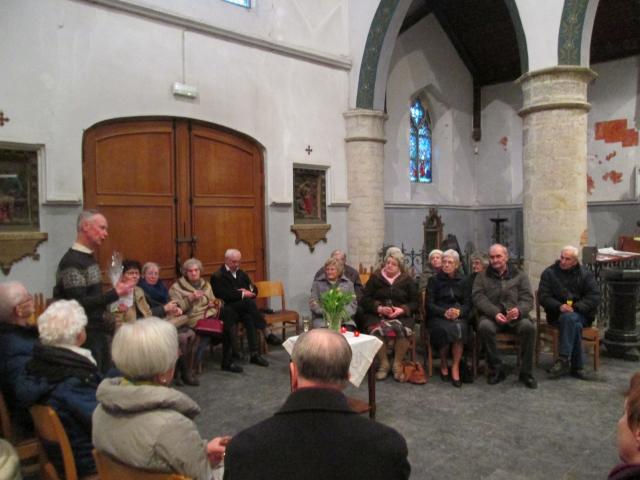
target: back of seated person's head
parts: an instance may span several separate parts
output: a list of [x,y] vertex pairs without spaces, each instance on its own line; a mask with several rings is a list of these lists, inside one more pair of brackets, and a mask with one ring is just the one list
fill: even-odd
[[37,322],[38,324],[39,338],[43,345],[54,346],[72,346],[77,345],[79,336],[84,330],[87,324],[87,318],[84,310],[80,304],[74,300],[58,300],[50,305],[38,318]]
[[112,345],[112,358],[117,368],[129,379],[152,379],[156,376],[167,372],[174,367],[178,356],[178,340],[176,328],[169,322],[154,317],[150,317],[130,323],[126,323],[119,328],[114,337]]
[[20,282],[14,281],[0,283],[0,322],[12,322],[15,316],[15,308],[28,299],[29,294],[25,287]]
[[624,412],[618,422],[617,441],[618,453],[621,460],[625,463],[629,463],[640,464],[640,372],[636,372],[632,377],[630,381],[629,388],[625,394]]
[[352,356],[351,348],[342,334],[326,329],[314,329],[301,335],[295,343],[292,354],[292,360],[296,367],[299,376],[308,381],[319,384],[340,387],[344,387],[349,378],[349,368]]

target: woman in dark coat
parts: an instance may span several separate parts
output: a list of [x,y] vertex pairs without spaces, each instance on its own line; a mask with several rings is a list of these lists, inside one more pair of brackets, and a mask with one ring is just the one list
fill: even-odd
[[[460,364],[464,345],[467,341],[468,329],[468,317],[471,310],[470,290],[467,281],[458,270],[460,262],[458,253],[454,250],[446,250],[442,258],[442,271],[431,278],[428,283],[427,308],[428,326],[432,347],[440,353],[440,375],[443,380],[451,379],[454,387],[461,387],[462,383],[460,377]],[[447,364],[450,349],[452,353],[453,361],[450,373]]]
[[378,337],[383,341],[383,345],[378,353],[379,361],[379,367],[375,377],[380,381],[386,378],[390,370],[390,366],[387,354],[387,344],[394,343],[394,354],[393,369],[394,379],[401,382],[405,382],[402,366],[402,361],[409,347],[409,340],[414,334],[414,325],[415,321],[413,316],[417,309],[417,286],[415,281],[406,271],[403,255],[399,251],[395,250],[386,254],[382,267],[374,272],[367,283],[362,301],[365,312],[365,325],[368,332]]
[[[73,453],[78,475],[81,477],[96,473],[96,469],[92,454],[92,415],[97,405],[96,394],[97,387],[102,378],[90,351],[80,347],[86,340],[85,328],[87,323],[87,318],[83,309],[76,300],[59,300],[48,307],[38,319],[39,342],[35,345],[32,358],[27,364],[16,391],[16,397],[28,407],[37,404],[50,406],[56,411],[67,434]],[[59,473],[64,471],[61,454],[58,448],[52,445],[43,444],[45,451]]]

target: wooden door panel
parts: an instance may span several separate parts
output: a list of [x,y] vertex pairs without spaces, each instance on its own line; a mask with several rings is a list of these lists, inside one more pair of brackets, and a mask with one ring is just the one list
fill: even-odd
[[108,267],[113,251],[117,250],[126,258],[136,259],[141,262],[156,261],[161,267],[161,278],[175,278],[175,239],[176,231],[174,135],[173,121],[169,120],[152,121],[125,121],[95,126],[87,131],[84,140],[84,169],[85,208],[97,208],[107,218],[109,225],[109,237],[97,251],[98,261],[103,271]]
[[98,195],[107,194],[138,195],[163,195],[173,197],[174,191],[173,184],[172,153],[173,131],[124,134],[109,136],[98,140],[96,146],[96,162],[97,178],[96,191]]

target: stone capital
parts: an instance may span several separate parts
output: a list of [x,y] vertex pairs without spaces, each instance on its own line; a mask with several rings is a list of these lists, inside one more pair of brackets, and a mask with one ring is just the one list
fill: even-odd
[[386,139],[384,129],[384,124],[389,116],[383,112],[374,110],[362,109],[347,110],[343,115],[346,123],[346,131],[345,142],[355,142],[360,141],[385,143]]

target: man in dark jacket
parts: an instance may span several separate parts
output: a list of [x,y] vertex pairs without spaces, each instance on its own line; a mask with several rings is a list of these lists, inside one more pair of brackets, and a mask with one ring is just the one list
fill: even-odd
[[482,343],[491,372],[487,382],[492,385],[502,382],[506,377],[496,346],[496,332],[516,333],[519,337],[522,360],[519,379],[528,388],[537,389],[537,382],[532,373],[535,342],[535,326],[528,317],[533,305],[533,297],[528,276],[508,263],[509,257],[507,249],[502,244],[494,244],[489,249],[490,266],[483,272],[478,273],[473,285],[472,296],[473,303],[478,312],[478,333]]
[[[296,480],[302,478],[309,480],[350,480],[354,479],[381,480],[407,479],[411,473],[406,442],[398,431],[358,415],[350,409],[342,392],[348,380],[352,352],[343,335],[326,329],[315,329],[301,335],[294,346],[290,368],[293,391],[281,409],[272,417],[235,435],[226,450],[224,479],[229,480],[250,480],[267,479]],[[275,444],[284,455],[273,455]]]
[[[215,296],[223,300],[226,307],[232,309],[238,316],[240,321],[244,324],[250,351],[250,362],[264,367],[268,366],[268,361],[261,356],[258,349],[257,330],[265,330],[266,326],[264,319],[258,309],[255,300],[257,289],[247,274],[239,268],[241,261],[241,252],[236,249],[228,249],[225,253],[225,262],[220,269],[212,274],[211,285]],[[265,334],[265,338],[272,344],[273,340],[269,336]]]
[[559,260],[544,270],[540,279],[539,290],[539,301],[545,311],[548,323],[559,327],[559,358],[549,371],[549,378],[558,378],[570,373],[574,377],[581,379],[586,379],[583,368],[582,331],[583,326],[590,326],[594,319],[597,308],[600,302],[600,291],[596,281],[594,275],[579,264],[578,249],[573,246],[566,246],[561,251]]

